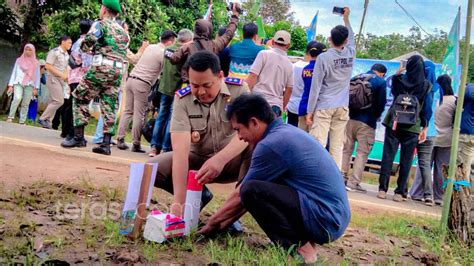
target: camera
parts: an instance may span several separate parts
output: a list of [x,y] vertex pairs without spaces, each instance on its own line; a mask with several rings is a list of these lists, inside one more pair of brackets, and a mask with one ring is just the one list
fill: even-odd
[[333,12],[332,10],[333,14],[341,15],[344,15],[344,11],[345,12],[343,7],[335,7],[337,6],[333,7]]
[[231,2],[230,2],[227,7],[228,12],[229,11],[232,11],[234,7],[234,5],[238,5],[236,7],[236,11],[240,14],[244,13],[243,12],[241,8],[237,3]]

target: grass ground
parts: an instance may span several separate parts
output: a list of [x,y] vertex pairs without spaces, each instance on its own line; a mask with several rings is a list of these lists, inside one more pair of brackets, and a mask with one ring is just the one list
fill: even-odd
[[[288,253],[272,245],[252,217],[247,214],[241,220],[245,228],[245,233],[239,236],[222,235],[212,239],[205,239],[196,235],[162,244],[154,243],[142,240],[132,241],[119,234],[119,218],[125,192],[109,187],[97,188],[84,179],[81,185],[70,185],[41,182],[9,192],[0,190],[0,250],[0,264],[23,263],[27,265],[34,265],[53,260],[90,264],[98,262],[103,264],[118,263],[136,263],[153,264],[157,263],[247,265],[297,265],[297,260],[288,261]],[[319,247],[319,265],[380,264],[417,264],[472,265],[474,261],[474,249],[470,249],[451,239],[443,247],[438,245],[438,222],[430,218],[422,218],[357,208],[353,209],[352,220],[345,236],[335,242]],[[152,202],[153,206],[162,210],[169,204],[169,196],[159,191],[154,193]],[[204,220],[219,207],[224,199],[216,197],[202,214]]]

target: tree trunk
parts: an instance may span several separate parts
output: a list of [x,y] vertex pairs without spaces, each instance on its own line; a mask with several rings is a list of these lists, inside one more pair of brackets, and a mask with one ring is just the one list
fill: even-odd
[[36,30],[35,23],[39,23],[36,21],[36,14],[38,11],[39,6],[38,5],[38,1],[32,0],[34,1],[29,1],[28,10],[27,14],[25,15],[24,20],[23,28],[21,38],[21,43],[20,47],[19,54],[21,54],[25,45],[30,42],[31,37],[32,33]]
[[[472,197],[469,188],[464,186],[459,186],[459,191],[454,189],[450,209],[450,214],[448,220],[448,227],[453,235],[462,243],[471,246],[474,241],[473,236],[474,235],[473,228],[474,218],[472,214],[474,210],[472,204]],[[464,180],[468,180],[468,176],[466,173],[465,169],[462,165],[458,165],[456,176],[456,181]],[[445,178],[447,178],[447,168],[445,168]]]

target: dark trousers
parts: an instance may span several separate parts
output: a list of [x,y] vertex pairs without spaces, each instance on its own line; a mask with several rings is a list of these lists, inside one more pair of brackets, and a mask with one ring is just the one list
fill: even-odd
[[418,134],[400,130],[394,131],[390,128],[386,128],[384,142],[383,155],[381,165],[381,170],[379,178],[379,191],[383,191],[388,192],[390,177],[394,159],[400,144],[400,162],[399,173],[397,181],[397,187],[395,190],[395,194],[400,194],[406,197],[407,193],[407,185],[409,174],[413,159],[415,149],[418,143]]
[[158,116],[155,121],[155,124],[153,130],[153,134],[151,142],[151,146],[155,148],[159,151],[162,150],[166,152],[171,150],[170,126],[172,111],[173,101],[174,97],[163,94],[161,94],[160,107],[159,106]]
[[294,245],[298,246],[306,244],[309,240],[308,234],[304,228],[304,224],[302,216],[298,194],[295,190],[287,186],[265,181],[250,180],[243,183],[240,191],[241,201],[248,212],[252,215],[259,225],[271,240],[273,242],[288,250]]
[[298,127],[298,124],[299,118],[298,114],[293,113],[288,111],[288,124],[292,125],[296,127]]
[[[73,119],[74,121],[73,115],[72,100],[72,96],[68,99],[64,99],[64,103],[62,107],[62,112],[61,116],[62,120],[62,134],[67,136],[68,137],[73,137],[74,135],[74,130]],[[75,84],[70,84],[71,93],[73,92],[78,85],[78,83],[73,83]]]
[[53,119],[52,118],[51,124],[52,128],[56,130],[59,129],[60,123],[61,123],[63,110],[64,104],[62,106],[58,108]]

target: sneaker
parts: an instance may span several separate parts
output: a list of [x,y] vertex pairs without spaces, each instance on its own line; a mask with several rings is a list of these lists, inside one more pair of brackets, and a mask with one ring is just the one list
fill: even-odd
[[377,195],[377,198],[384,199],[386,199],[386,192],[384,191],[379,191]]
[[433,206],[434,204],[434,202],[432,198],[425,198],[424,201],[425,205],[428,206]]
[[157,149],[153,147],[152,147],[150,152],[148,154],[149,157],[153,157],[157,155]]
[[346,185],[346,189],[349,189],[349,191],[357,192],[362,193],[367,193],[367,190],[363,188],[363,187],[359,185],[361,184],[353,185],[352,183],[348,183],[348,185]]
[[128,145],[126,143],[125,145],[124,139],[117,139],[117,148],[121,150],[125,150],[129,149]]
[[8,123],[12,123],[13,121],[13,119],[11,118],[9,118],[5,121]]
[[51,127],[48,122],[49,121],[39,119],[38,121],[38,125],[39,124],[44,128],[51,129]]
[[400,194],[395,194],[393,197],[393,201],[397,202],[401,202],[404,201],[403,196]]
[[443,200],[437,199],[438,200],[434,200],[435,204],[441,206],[443,206]]

